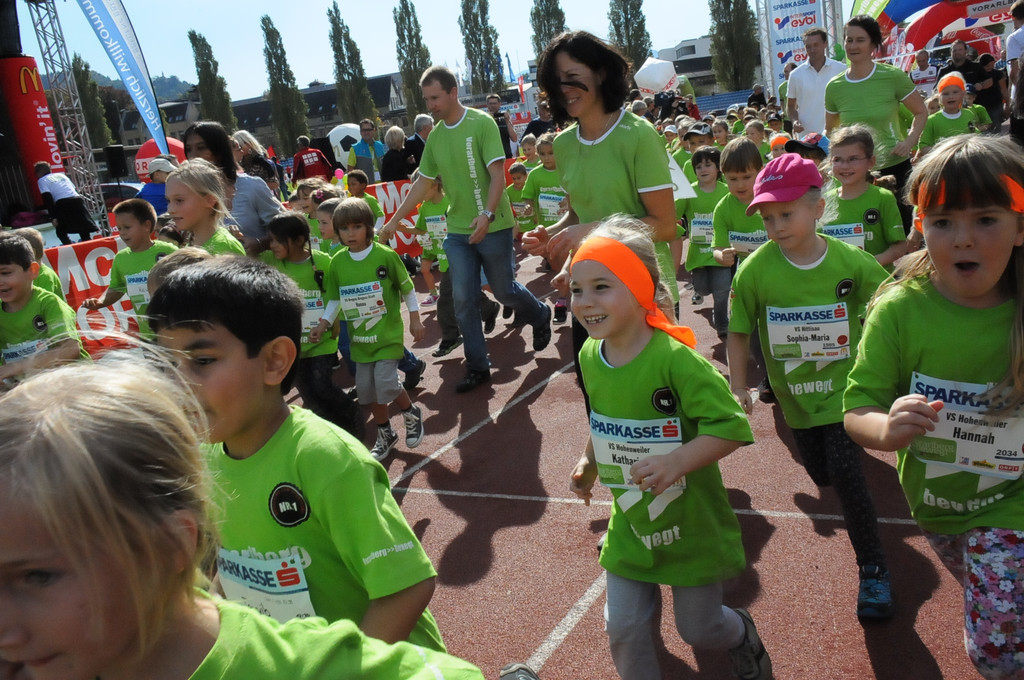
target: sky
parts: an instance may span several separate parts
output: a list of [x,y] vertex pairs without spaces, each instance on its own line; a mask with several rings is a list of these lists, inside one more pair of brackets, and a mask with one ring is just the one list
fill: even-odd
[[[167,3],[150,0],[122,0],[145,54],[150,75],[174,75],[193,84],[197,79],[187,31],[193,28],[209,41],[233,100],[260,96],[267,87],[260,16],[269,14],[280,33],[297,83],[302,88],[314,80],[333,83],[333,58],[328,39],[327,0],[268,1],[264,0],[176,0]],[[393,10],[398,0],[370,0],[359,2],[340,2],[342,16],[359,48],[366,73],[373,76],[397,71]],[[709,33],[710,23],[705,0],[644,0],[643,9],[655,52]],[[432,61],[453,67],[466,61],[458,22],[461,0],[413,0]],[[501,55],[507,54],[515,72],[525,71],[532,55],[530,17],[531,0],[490,2],[490,22],[498,30]],[[113,77],[116,73],[76,0],[61,0],[56,3],[69,54],[80,53],[95,71]],[[602,37],[608,36],[607,0],[559,0],[569,28],[587,30]],[[17,3],[23,52],[38,58],[40,51],[25,3]]]

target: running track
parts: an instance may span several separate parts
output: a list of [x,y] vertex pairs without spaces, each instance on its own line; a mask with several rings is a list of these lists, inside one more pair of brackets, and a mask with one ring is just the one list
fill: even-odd
[[[599,487],[589,508],[568,491],[569,476],[587,439],[587,423],[572,369],[569,325],[556,326],[550,347],[534,357],[530,329],[510,330],[502,319],[488,339],[493,382],[461,396],[452,389],[464,373],[461,348],[439,360],[429,356],[439,338],[433,307],[420,310],[429,335],[412,349],[429,363],[423,381],[411,395],[424,409],[426,436],[414,452],[401,443],[385,463],[399,504],[438,570],[438,585],[431,606],[450,652],[479,665],[490,679],[509,661],[528,661],[544,680],[617,679],[603,630],[604,575],[597,561],[596,543],[607,527],[611,494]],[[857,572],[834,492],[817,490],[795,458],[790,437],[780,439],[776,427],[786,430],[778,407],[757,403],[751,421],[757,442],[734,453],[720,463],[733,508],[739,516],[749,568],[726,587],[726,605],[748,607],[771,656],[777,680],[817,679],[958,680],[978,677],[962,648],[961,587],[938,562],[909,516],[890,454],[872,452],[864,462],[892,572],[897,613],[890,622],[861,625],[855,615]],[[669,606],[661,628],[662,664],[664,678],[732,678],[725,653],[694,653],[675,633]],[[711,297],[695,308],[683,289],[680,321],[695,328],[699,351],[724,370],[725,351],[710,327]],[[550,286],[537,258],[522,257],[518,279],[539,296],[550,297]],[[343,368],[338,382],[352,385]]]

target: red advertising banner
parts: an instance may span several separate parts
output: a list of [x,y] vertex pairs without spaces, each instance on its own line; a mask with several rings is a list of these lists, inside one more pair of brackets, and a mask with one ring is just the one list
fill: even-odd
[[8,103],[7,107],[28,186],[36,203],[41,204],[42,200],[36,184],[33,164],[39,161],[47,161],[53,171],[63,172],[63,165],[54,126],[49,110],[36,62],[32,57],[12,57],[0,59],[0,92],[4,101]]
[[[385,215],[385,222],[395,214],[401,202],[411,190],[411,182],[407,180],[396,182],[388,182],[369,185],[365,190],[375,197]],[[422,247],[417,238],[417,234],[405,233],[398,231],[395,236],[390,242],[390,246],[400,255],[405,254],[415,257],[422,254]],[[404,217],[402,221],[410,227],[415,225],[418,214],[416,210]]]

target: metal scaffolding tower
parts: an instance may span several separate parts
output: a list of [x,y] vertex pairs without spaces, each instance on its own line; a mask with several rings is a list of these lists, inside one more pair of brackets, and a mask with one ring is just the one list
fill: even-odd
[[53,97],[56,118],[55,123],[60,132],[59,139],[63,144],[62,156],[66,172],[87,204],[90,212],[99,217],[101,226],[105,233],[109,233],[107,213],[100,189],[100,183],[78,90],[57,12],[54,0],[26,0],[39,45],[41,58],[49,83],[48,91]]

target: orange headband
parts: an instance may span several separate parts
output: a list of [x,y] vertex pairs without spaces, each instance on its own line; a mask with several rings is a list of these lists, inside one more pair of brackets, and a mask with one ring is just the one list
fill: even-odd
[[[925,216],[925,211],[920,207],[927,204],[945,204],[945,181],[941,181],[938,188],[937,195],[933,201],[930,193],[923,183],[919,188],[916,203],[918,207],[914,225],[918,232],[923,231],[923,225],[921,221]],[[1010,210],[1019,213],[1024,213],[1024,187],[1015,180],[1007,175],[1001,175],[1000,177],[1010,195],[1011,201]]]
[[943,77],[939,82],[936,89],[937,92],[941,92],[947,85],[956,85],[966,92],[966,84],[963,78],[957,75],[950,73]]
[[572,265],[585,260],[595,261],[607,267],[615,277],[624,283],[639,303],[647,312],[646,321],[649,326],[662,330],[689,347],[696,348],[696,337],[690,328],[672,324],[662,311],[656,306],[654,283],[647,268],[636,254],[625,245],[611,238],[598,236],[586,239],[573,257]]

